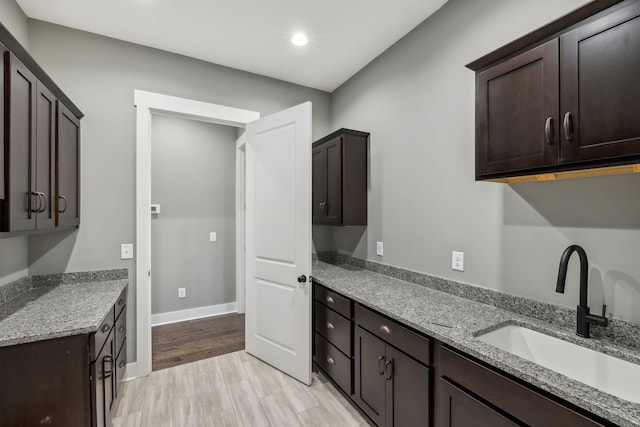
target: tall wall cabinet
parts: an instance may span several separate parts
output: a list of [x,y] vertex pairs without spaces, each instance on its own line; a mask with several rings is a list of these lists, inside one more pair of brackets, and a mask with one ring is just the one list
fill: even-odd
[[3,140],[0,151],[0,236],[8,236],[27,232],[55,230],[79,225],[80,173],[79,163],[80,145],[80,119],[84,116],[4,27],[0,25],[0,50],[3,62],[1,69],[3,83],[0,87],[1,108],[3,112],[0,128]]

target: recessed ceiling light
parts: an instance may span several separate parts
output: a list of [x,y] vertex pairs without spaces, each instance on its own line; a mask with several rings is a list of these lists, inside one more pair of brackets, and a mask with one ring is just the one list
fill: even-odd
[[304,33],[298,32],[292,36],[291,41],[294,45],[299,46],[303,46],[307,44],[308,40],[307,36]]

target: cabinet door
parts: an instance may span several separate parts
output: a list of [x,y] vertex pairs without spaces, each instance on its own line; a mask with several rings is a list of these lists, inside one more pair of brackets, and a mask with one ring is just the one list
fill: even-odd
[[340,225],[342,221],[343,172],[342,168],[343,164],[342,149],[343,139],[340,137],[323,145],[323,149],[326,153],[326,205],[324,206],[325,214],[324,223],[334,225]]
[[[5,198],[6,191],[5,190],[5,179],[5,132],[4,134],[5,118],[4,112],[5,106],[5,76],[6,70],[4,61],[8,52],[2,44],[0,44],[0,53],[2,56],[3,63],[0,67],[0,137],[3,141],[0,145],[0,209],[4,209],[5,204],[1,203]],[[0,218],[6,217],[3,212],[0,212]],[[2,229],[3,224],[0,224],[0,232]]]
[[55,97],[43,84],[37,81],[36,114],[36,179],[35,190],[40,201],[37,211],[36,229],[55,228],[55,184],[55,124],[56,116]]
[[36,175],[35,163],[36,123],[35,117],[36,107],[36,78],[17,58],[7,51],[4,58],[9,72],[8,96],[9,100],[8,125],[8,157],[7,170],[8,187],[7,202],[4,207],[4,231],[14,231],[33,230],[36,226],[36,212],[41,202],[34,192]]
[[640,86],[637,81],[640,74],[640,3],[635,2],[592,23],[581,26],[561,37],[561,74],[562,78],[561,111],[566,121],[563,130],[562,162],[573,162],[604,159],[613,159],[640,155]]
[[56,226],[70,226],[79,225],[80,221],[80,122],[62,103],[57,102],[57,111],[56,177]]
[[326,201],[326,153],[321,146],[312,151],[312,221],[314,224],[323,222],[325,214],[324,211],[324,205]]
[[438,400],[436,427],[466,427],[470,426],[481,427],[513,427],[518,425],[475,398],[466,393],[444,379],[440,378],[438,382],[437,392]]
[[387,418],[386,426],[403,427],[429,426],[430,416],[430,386],[429,369],[391,346],[387,346],[386,353],[386,358],[389,363],[386,367],[385,378],[387,382],[387,406],[386,410]]
[[115,367],[114,350],[113,352],[114,343],[113,330],[95,361],[91,365],[91,374],[92,380],[91,389],[92,411],[92,427],[109,427],[111,424],[111,417],[110,410],[116,394]]
[[555,39],[501,63],[477,75],[476,114],[476,177],[493,174],[557,165],[559,158],[559,98],[558,41]]
[[379,426],[385,425],[386,419],[386,383],[384,372],[384,364],[386,363],[385,350],[386,345],[383,341],[365,331],[359,327],[356,326],[354,336],[354,351],[355,357],[354,361],[355,393],[353,397],[358,406]]

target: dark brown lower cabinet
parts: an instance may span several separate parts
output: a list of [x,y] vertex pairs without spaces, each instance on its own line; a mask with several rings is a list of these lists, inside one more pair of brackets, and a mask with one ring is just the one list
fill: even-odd
[[111,421],[110,411],[116,395],[116,381],[115,368],[116,364],[114,350],[114,334],[113,327],[105,343],[95,361],[91,363],[91,379],[92,427],[111,426]]
[[430,426],[430,377],[429,368],[418,362],[409,356],[361,328],[357,326],[354,334],[355,342],[355,357],[354,361],[355,379],[355,389],[354,400],[365,413],[379,426],[397,427],[424,426]]
[[444,379],[439,378],[437,387],[440,404],[440,415],[439,426],[456,427],[513,427],[518,425],[496,411],[482,402],[451,383]]
[[[465,354],[441,344],[436,346],[436,367],[439,377],[436,387],[436,427],[476,425],[499,426],[537,426],[590,427],[615,425],[603,420],[598,420],[596,416],[575,408],[560,399],[538,392],[530,385],[510,377],[494,368],[488,367]],[[491,420],[495,423],[481,424],[482,420]],[[465,424],[466,420],[476,420],[475,424]]]

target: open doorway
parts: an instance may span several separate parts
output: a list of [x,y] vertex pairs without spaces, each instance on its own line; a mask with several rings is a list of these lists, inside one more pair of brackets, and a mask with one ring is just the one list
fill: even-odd
[[159,114],[152,116],[151,131],[151,261],[152,285],[151,289],[152,369],[154,371],[244,349],[244,314],[238,313],[236,293],[236,152],[237,128],[230,126]]
[[[136,163],[136,313],[137,363],[129,365],[127,374],[128,378],[148,375],[152,369],[151,320],[151,292],[153,280],[152,267],[152,249],[151,240],[152,218],[150,207],[152,203],[151,192],[151,161],[152,121],[154,117],[168,116],[224,125],[243,129],[246,124],[259,118],[260,113],[142,91],[135,91],[134,97],[137,110]],[[244,149],[240,139],[235,145],[236,164],[243,168],[236,173],[236,210],[242,205],[237,200],[243,200],[244,182],[238,183],[238,178],[244,175]],[[237,242],[244,242],[244,209],[239,209],[236,213],[236,223],[240,224],[236,233],[236,259],[237,263],[236,272],[243,272],[244,254]],[[236,310],[244,313],[244,274],[236,274]],[[205,233],[207,237],[216,230],[211,230]]]

